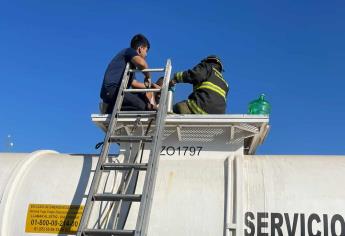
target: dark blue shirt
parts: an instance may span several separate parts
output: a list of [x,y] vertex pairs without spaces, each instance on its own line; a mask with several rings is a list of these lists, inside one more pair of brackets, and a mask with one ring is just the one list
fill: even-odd
[[[104,101],[109,102],[115,98],[116,100],[117,91],[121,84],[123,76],[124,71],[127,63],[131,63],[131,68],[135,68],[131,61],[134,56],[139,56],[135,49],[130,48],[126,48],[119,52],[112,60],[109,64],[106,70],[103,81],[100,96]],[[135,78],[133,72],[128,83],[128,88],[132,82]]]

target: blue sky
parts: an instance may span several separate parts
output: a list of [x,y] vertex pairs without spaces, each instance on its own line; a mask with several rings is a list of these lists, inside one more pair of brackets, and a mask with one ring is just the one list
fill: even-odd
[[[161,67],[169,57],[173,60],[173,71],[184,70],[194,65],[209,54],[218,54],[223,60],[226,71],[224,75],[230,85],[227,112],[233,114],[242,114],[247,112],[248,103],[264,92],[272,107],[272,113],[270,118],[271,130],[265,142],[258,150],[258,154],[345,154],[343,118],[345,114],[345,68],[345,1],[202,1],[130,1],[107,0],[101,1],[62,0],[58,1],[2,1],[0,9],[0,136],[1,142],[0,151],[8,151],[5,145],[8,133],[12,135],[14,144],[13,152],[29,152],[39,149],[52,149],[65,153],[98,153],[93,148],[95,143],[103,139],[103,133],[90,122],[90,114],[98,112],[99,92],[104,72],[107,65],[116,52],[127,46],[132,36],[137,33],[144,33],[152,41],[148,59],[150,67]],[[186,98],[191,88],[187,86],[179,86],[176,91],[177,101]]]

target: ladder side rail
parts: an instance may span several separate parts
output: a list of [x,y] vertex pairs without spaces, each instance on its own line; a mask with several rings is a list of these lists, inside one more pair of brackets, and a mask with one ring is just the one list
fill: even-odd
[[139,212],[136,225],[135,236],[145,236],[147,233],[148,225],[152,203],[159,161],[160,148],[162,143],[162,135],[164,131],[164,127],[167,110],[167,98],[169,86],[170,77],[172,68],[170,58],[167,61],[164,78],[161,97],[160,104],[155,126],[156,126],[156,129],[152,146],[149,159],[148,168],[145,178],[142,197],[142,201],[140,205]]
[[85,206],[80,223],[77,233],[77,236],[83,236],[83,229],[87,226],[93,205],[92,201],[93,195],[98,188],[101,175],[101,166],[109,152],[110,143],[109,140],[116,126],[117,121],[116,116],[117,118],[117,113],[121,108],[123,100],[123,91],[127,86],[129,78],[129,73],[130,65],[131,64],[127,63],[121,84],[120,89],[118,93],[117,98],[111,117],[111,119],[108,126],[108,130],[105,138],[100,156],[98,160],[96,168],[85,205]]

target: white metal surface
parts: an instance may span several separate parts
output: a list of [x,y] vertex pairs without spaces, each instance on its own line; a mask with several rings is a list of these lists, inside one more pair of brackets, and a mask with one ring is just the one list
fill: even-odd
[[345,156],[249,156],[244,159],[243,168],[243,175],[238,177],[242,180],[243,202],[241,206],[244,216],[242,219],[247,221],[244,227],[248,235],[274,235],[345,235],[345,189],[342,184],[345,177]]
[[[0,205],[0,235],[5,236],[24,235],[28,207],[30,203],[61,204],[80,204],[85,192],[80,190],[85,182],[85,175],[80,175],[86,171],[90,174],[91,164],[91,158],[82,157],[74,158],[70,155],[60,155],[53,151],[40,151],[29,154],[0,154],[0,171],[1,175],[0,182],[0,194],[1,198]],[[90,163],[90,169],[86,166]]]
[[[172,148],[162,152],[155,193],[148,235],[152,236],[199,235],[235,235],[304,235],[318,234],[325,235],[345,235],[345,190],[342,183],[345,178],[345,156],[241,156],[240,149],[234,152],[218,151],[206,145],[197,156],[188,150],[185,155],[177,151],[172,155]],[[83,204],[88,187],[90,171],[95,169],[96,159],[91,156],[59,154],[49,151],[42,151],[29,154],[0,154],[0,236],[31,235],[25,232],[25,222],[29,204]],[[135,225],[135,212],[138,208],[133,205],[125,227],[130,228]],[[113,177],[108,177],[109,185],[113,185]],[[143,180],[139,179],[138,188],[142,185]],[[47,235],[43,233],[36,233],[32,235]],[[173,146],[177,144],[167,143],[166,145]]]

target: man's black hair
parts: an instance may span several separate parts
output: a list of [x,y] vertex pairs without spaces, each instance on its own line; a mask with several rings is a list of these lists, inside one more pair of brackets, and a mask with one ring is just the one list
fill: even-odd
[[138,35],[135,35],[132,39],[130,44],[131,48],[136,49],[141,46],[144,46],[148,48],[149,51],[150,47],[150,44],[148,40],[145,36],[141,34],[136,34]]

